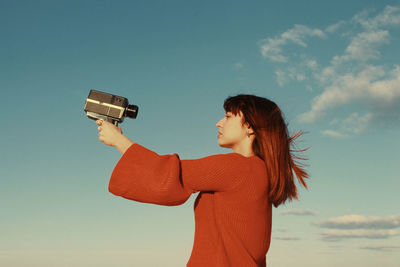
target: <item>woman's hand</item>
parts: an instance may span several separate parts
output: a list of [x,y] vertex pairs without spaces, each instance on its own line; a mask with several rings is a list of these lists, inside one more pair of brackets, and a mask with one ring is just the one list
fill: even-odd
[[118,141],[122,136],[122,132],[121,128],[116,126],[109,122],[101,120],[96,120],[96,124],[100,126],[98,127],[99,133],[99,138],[101,142],[107,145],[114,146],[115,146]]
[[96,120],[96,124],[100,126],[98,127],[99,133],[99,138],[101,142],[107,145],[116,147],[122,154],[134,143],[121,133],[122,132],[121,128],[116,126],[113,124],[109,122],[101,120]]

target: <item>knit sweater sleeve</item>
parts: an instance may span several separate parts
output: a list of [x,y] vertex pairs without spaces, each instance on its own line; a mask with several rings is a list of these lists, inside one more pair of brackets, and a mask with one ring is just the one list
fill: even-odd
[[236,153],[222,154],[214,155],[198,159],[188,160],[180,160],[178,154],[164,155],[160,155],[136,143],[129,147],[118,162],[113,171],[111,177],[109,184],[109,191],[115,195],[141,202],[150,203],[169,206],[182,204],[189,198],[191,194],[200,191],[228,191],[234,189],[242,182],[247,170],[246,158]]

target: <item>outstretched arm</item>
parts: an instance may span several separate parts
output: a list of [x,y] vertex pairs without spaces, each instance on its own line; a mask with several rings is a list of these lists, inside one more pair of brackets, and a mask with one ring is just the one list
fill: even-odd
[[121,152],[122,156],[113,171],[109,184],[109,191],[114,194],[129,199],[141,202],[163,205],[178,205],[184,203],[190,196],[192,192],[183,187],[180,177],[180,162],[177,154],[161,156],[135,143],[122,134],[121,128],[103,120],[97,120],[100,141],[107,145],[116,147]]
[[177,154],[167,155],[160,155],[136,143],[134,143],[125,137],[122,138],[120,128],[115,126],[110,123],[103,122],[104,128],[100,130],[100,139],[103,143],[117,147],[123,155],[114,169],[109,184],[109,191],[114,194],[129,199],[141,202],[163,205],[179,205],[185,202],[189,198],[192,193],[200,191],[232,191],[239,187],[245,180],[249,172],[249,163],[246,158],[239,154],[235,153],[213,155],[199,159],[187,160],[181,160]]
[[183,185],[180,172],[180,162],[178,154],[168,155],[160,155],[136,143],[128,148],[116,165],[112,173],[109,184],[109,191],[115,195],[140,202],[171,206],[183,204],[189,198],[193,191]]

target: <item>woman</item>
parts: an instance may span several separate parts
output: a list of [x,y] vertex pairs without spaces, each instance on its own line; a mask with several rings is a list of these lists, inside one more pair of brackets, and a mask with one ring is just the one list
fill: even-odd
[[187,267],[208,266],[253,267],[266,266],[266,254],[270,244],[272,212],[272,205],[277,207],[288,199],[297,198],[297,193],[294,176],[306,187],[305,179],[308,173],[292,159],[299,157],[292,155],[290,146],[300,133],[291,138],[279,108],[273,101],[253,95],[239,95],[225,99],[224,106],[227,115],[216,124],[219,130],[218,137],[219,146],[233,149],[232,153],[215,155],[193,160],[181,160],[177,154],[167,155],[160,155],[130,140],[122,134],[121,129],[108,122],[96,121],[99,126],[99,138],[104,144],[114,146],[123,154],[112,173],[109,185],[109,191],[118,196],[137,201],[162,205],[178,205],[184,203],[192,193],[199,192],[194,205],[195,219],[195,235],[193,248]]

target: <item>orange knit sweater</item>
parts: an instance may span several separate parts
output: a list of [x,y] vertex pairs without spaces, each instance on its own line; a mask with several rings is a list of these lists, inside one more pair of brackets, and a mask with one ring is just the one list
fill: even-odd
[[269,248],[271,232],[272,207],[267,197],[267,176],[264,162],[256,156],[245,157],[237,153],[219,154],[192,160],[180,160],[178,154],[166,155],[160,155],[140,145],[135,142],[122,156],[112,173],[109,185],[109,191],[118,196],[141,202],[172,206],[184,203],[192,193],[199,192],[194,204],[195,222],[195,232],[194,243],[190,259],[187,264],[188,267],[254,267],[266,266],[266,254]]

